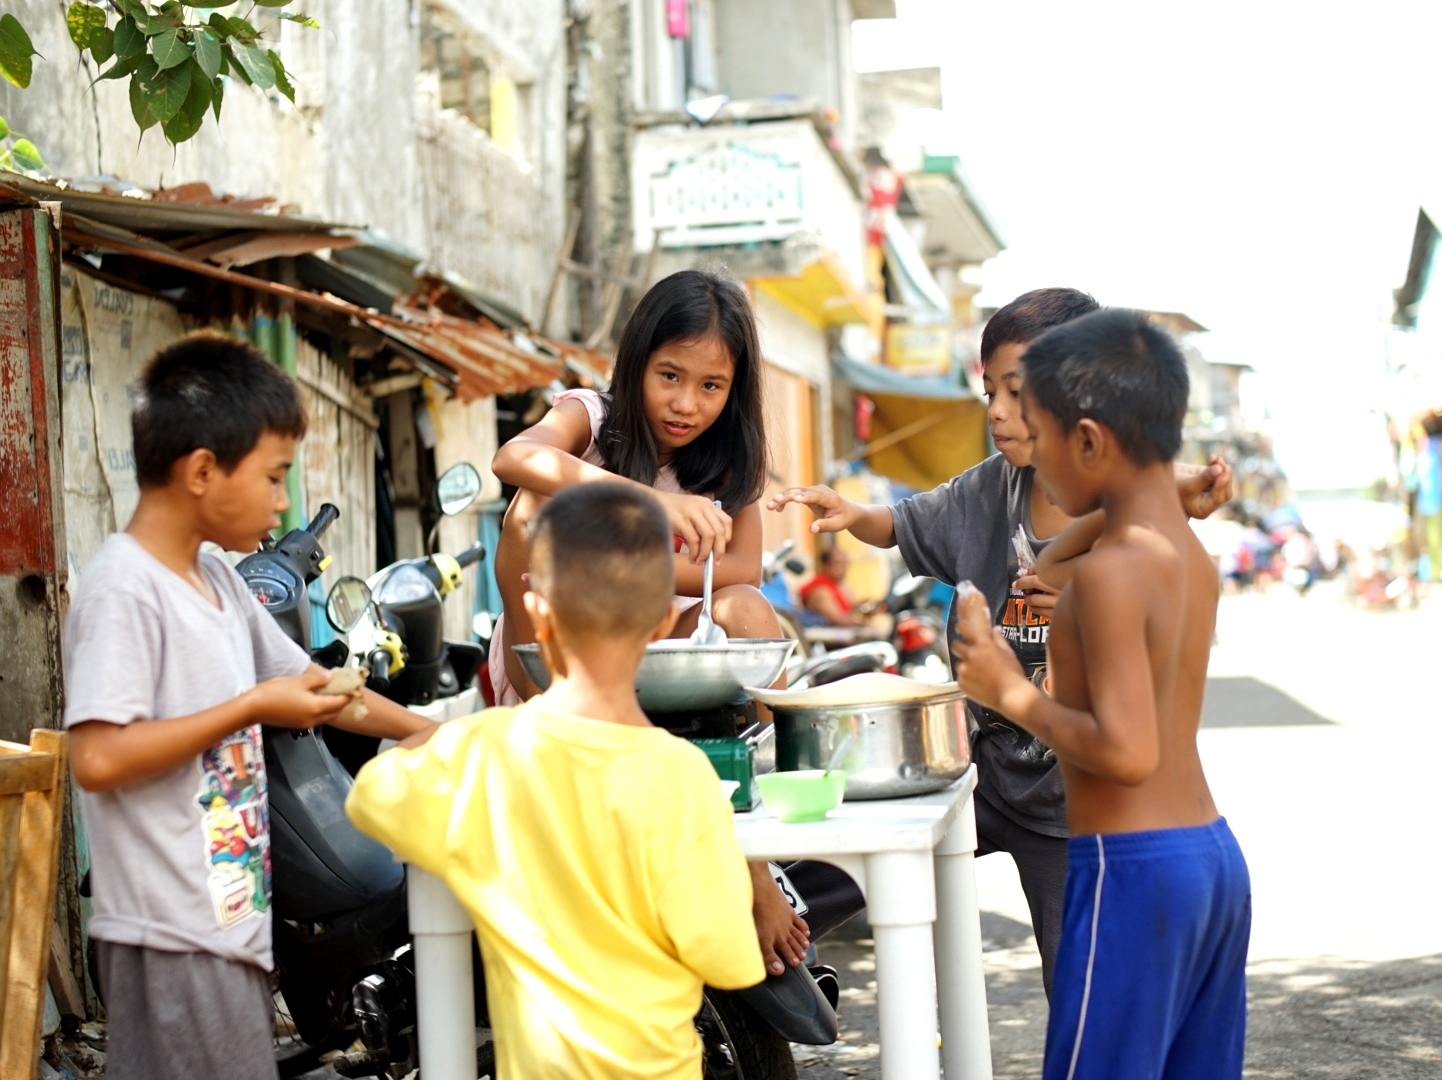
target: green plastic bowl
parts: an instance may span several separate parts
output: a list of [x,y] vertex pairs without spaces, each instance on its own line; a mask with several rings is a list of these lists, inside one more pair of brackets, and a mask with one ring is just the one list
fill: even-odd
[[829,811],[841,804],[845,788],[846,774],[838,769],[828,775],[821,770],[802,770],[762,774],[755,777],[762,801],[768,812],[782,821],[787,823],[818,821],[823,820]]

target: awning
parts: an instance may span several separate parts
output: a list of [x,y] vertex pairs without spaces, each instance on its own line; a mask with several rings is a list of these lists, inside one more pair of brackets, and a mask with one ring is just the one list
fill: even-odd
[[834,369],[838,378],[874,403],[870,437],[866,446],[852,456],[853,460],[864,459],[873,471],[920,491],[935,487],[983,460],[987,456],[985,404],[956,379],[945,377],[926,378],[909,376],[837,355]]
[[895,214],[887,214],[885,221],[884,251],[889,276],[897,294],[897,301],[908,309],[908,318],[918,321],[949,321],[951,316],[950,303],[926,262],[914,239],[899,216]]
[[834,256],[828,254],[806,265],[799,275],[754,277],[748,280],[753,287],[770,295],[817,327],[829,327],[855,323],[867,323],[879,332],[881,314],[878,298],[869,295],[851,280]]

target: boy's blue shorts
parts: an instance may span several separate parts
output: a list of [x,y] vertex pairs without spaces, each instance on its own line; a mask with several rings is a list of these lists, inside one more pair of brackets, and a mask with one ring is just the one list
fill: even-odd
[[1046,1043],[1044,1080],[1221,1080],[1241,1077],[1246,1019],[1245,969],[1251,921],[1250,879],[1244,857],[1224,818],[1206,826],[1133,833],[1078,836],[1070,839],[1062,934],[1056,964]]

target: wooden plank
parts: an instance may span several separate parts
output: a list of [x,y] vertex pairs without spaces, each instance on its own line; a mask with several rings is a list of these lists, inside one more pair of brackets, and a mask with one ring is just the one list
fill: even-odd
[[[64,817],[65,783],[53,783],[48,792],[26,795],[21,816],[18,862],[12,879],[14,896],[21,900],[12,917],[10,954],[6,968],[8,985],[4,1009],[0,1017],[0,1077],[27,1077],[33,1074],[39,1047],[56,893],[57,870]],[[62,779],[66,774],[67,736],[60,732],[39,729],[31,732],[31,748],[38,754],[54,756]]]
[[61,1014],[83,1018],[86,1014],[84,993],[72,968],[65,948],[59,936],[52,932],[49,954],[48,984]]
[[[0,796],[0,884],[0,936],[0,971],[7,971],[14,919],[15,876],[20,853],[20,827],[23,808],[23,795]],[[0,1019],[4,1016],[8,984],[7,980],[0,980]]]
[[0,758],[0,796],[22,795],[31,792],[47,792],[56,785],[58,759],[52,754],[35,754]]

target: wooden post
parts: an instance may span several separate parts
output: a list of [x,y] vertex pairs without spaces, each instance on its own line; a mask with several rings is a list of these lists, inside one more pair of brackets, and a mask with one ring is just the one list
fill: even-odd
[[5,977],[0,983],[0,1077],[30,1078],[36,1070],[47,980],[51,960],[50,945],[65,802],[67,737],[58,731],[32,730],[29,746],[0,741],[0,971]]

